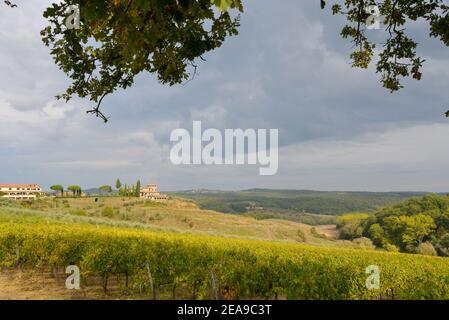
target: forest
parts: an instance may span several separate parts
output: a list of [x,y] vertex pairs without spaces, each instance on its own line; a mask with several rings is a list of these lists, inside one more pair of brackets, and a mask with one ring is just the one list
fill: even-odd
[[337,225],[340,231],[340,237],[343,239],[353,239],[363,237],[371,239],[376,247],[384,249],[388,251],[397,251],[409,253],[416,253],[430,255],[449,256],[449,195],[428,194],[420,198],[413,198],[399,204],[389,207],[381,209],[374,213],[359,213],[343,215],[337,219]]

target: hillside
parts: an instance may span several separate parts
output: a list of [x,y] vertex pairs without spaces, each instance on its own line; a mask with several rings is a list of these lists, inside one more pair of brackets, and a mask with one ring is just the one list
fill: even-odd
[[[224,214],[216,211],[200,209],[193,201],[175,198],[164,202],[156,202],[141,200],[137,198],[111,197],[87,197],[85,198],[43,199],[31,202],[10,202],[6,201],[0,202],[0,218],[13,215],[13,216],[57,220],[63,222],[71,223],[76,222],[84,222],[92,224],[166,231],[250,239],[258,239],[274,241],[299,242],[304,242],[312,244],[331,245],[336,245],[336,241],[327,238],[311,231],[311,226],[291,221],[270,219],[264,220],[258,220],[251,217]],[[350,242],[339,241],[338,245],[347,245],[352,246]]]
[[[106,219],[88,218],[57,214],[43,214],[33,210],[21,210],[2,208],[0,218],[0,265],[3,270],[0,275],[0,283],[8,283],[6,289],[10,298],[34,298],[33,292],[47,292],[40,298],[99,299],[210,299],[216,297],[223,299],[440,299],[449,298],[446,280],[449,276],[449,267],[445,258],[350,249],[256,240],[250,240],[156,230],[139,225],[114,224]],[[81,290],[69,292],[64,289],[64,267],[74,264],[80,268],[82,277]],[[367,278],[366,268],[373,265],[381,269],[382,277],[379,289],[368,290],[365,283]],[[25,288],[25,281],[27,285],[26,293],[18,290]]]
[[335,223],[335,216],[351,212],[371,212],[383,207],[391,206],[409,198],[423,195],[425,193],[413,192],[332,192],[301,190],[281,190],[259,189],[249,189],[251,190],[233,191],[205,190],[192,190],[175,192],[171,194],[181,197],[194,200],[202,209],[215,210],[221,212],[252,216],[258,219],[284,219],[314,225]]
[[[18,202],[0,201],[0,283],[4,290],[0,297],[12,299],[208,299],[217,296],[222,299],[430,299],[449,298],[445,279],[449,278],[449,267],[445,258],[374,251],[350,241],[331,240],[309,226],[289,221],[263,220],[199,209],[194,202],[174,198],[166,202],[151,202],[133,198],[105,197],[93,198],[45,199],[32,202]],[[82,285],[80,290],[68,291],[64,288],[65,268],[69,265],[80,266]],[[365,288],[366,268],[372,265],[379,267],[383,276],[380,288],[373,291]],[[333,229],[325,226],[322,233],[331,234]],[[215,287],[211,287],[211,277],[214,278]]]

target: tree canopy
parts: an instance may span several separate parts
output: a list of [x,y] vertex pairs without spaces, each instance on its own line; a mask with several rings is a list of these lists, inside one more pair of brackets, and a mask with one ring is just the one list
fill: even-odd
[[[48,19],[49,25],[41,31],[43,42],[49,47],[56,64],[71,78],[72,82],[65,92],[56,97],[68,101],[75,95],[89,99],[96,104],[88,113],[92,113],[108,122],[106,118],[99,108],[105,96],[120,88],[126,89],[133,84],[135,76],[142,72],[155,73],[161,83],[171,85],[182,83],[195,75],[197,67],[196,63],[204,54],[221,46],[227,36],[236,35],[239,24],[239,16],[231,17],[229,9],[243,10],[240,0],[88,0],[66,0],[59,3],[54,3],[44,11],[44,17]],[[73,16],[73,6],[77,6],[79,15],[79,28],[67,28],[67,19]],[[5,2],[9,6],[14,5],[10,2]]]
[[[155,73],[161,83],[171,85],[182,83],[195,75],[197,67],[196,63],[206,53],[220,47],[227,37],[238,34],[240,18],[238,13],[243,11],[242,0],[65,0],[58,3],[54,3],[43,12],[49,24],[41,33],[43,41],[51,50],[51,54],[59,68],[71,78],[72,82],[65,92],[56,97],[69,101],[74,95],[91,100],[95,105],[88,111],[108,122],[100,108],[104,97],[120,88],[126,89],[133,84],[135,76],[142,72]],[[353,67],[366,68],[376,59],[376,72],[380,74],[382,85],[393,92],[403,88],[402,79],[410,77],[419,81],[422,77],[422,66],[425,61],[418,53],[418,43],[406,33],[408,27],[419,19],[429,26],[429,36],[439,39],[444,45],[449,46],[449,6],[442,0],[385,0],[381,1],[361,0],[345,0],[343,4],[336,3],[331,6],[332,13],[344,15],[348,23],[341,29],[341,36],[354,42],[354,50],[350,56]],[[377,18],[387,38],[379,50],[366,32]],[[72,17],[71,9],[76,5],[80,16],[78,28],[66,28],[67,19]],[[321,8],[325,10],[328,0],[320,0]],[[13,7],[18,6],[10,1],[5,1],[6,5]]]
[[76,185],[72,185],[67,188],[67,190],[68,190],[72,192],[74,196],[81,195],[82,191],[82,188],[80,186]]
[[53,185],[49,188],[52,190],[57,192],[61,192],[60,193],[62,197],[64,192],[64,187],[62,185],[56,184],[58,185]]
[[376,246],[388,250],[398,250],[403,252],[416,253],[427,253],[435,251],[438,255],[445,256],[449,256],[449,195],[444,196],[434,194],[430,194],[420,198],[413,198],[402,203],[389,207],[384,208],[373,214],[349,214],[338,218],[338,226],[341,232],[341,236],[346,239],[350,239],[362,236],[370,238]]
[[107,193],[111,193],[112,191],[112,187],[109,185],[103,185],[99,187],[99,190],[102,192]]
[[[120,88],[126,89],[133,84],[135,76],[142,72],[155,73],[161,83],[171,85],[181,83],[196,73],[196,60],[201,59],[204,54],[221,46],[227,36],[238,34],[239,17],[232,18],[227,11],[216,11],[210,0],[152,0],[117,0],[113,1],[99,0],[92,1],[68,0],[58,4],[55,3],[43,13],[50,23],[41,33],[44,43],[51,48],[51,52],[57,65],[72,79],[72,83],[63,94],[57,97],[69,101],[75,94],[82,98],[87,97],[97,105],[90,111],[107,122],[107,118],[100,111],[101,102],[105,96]],[[65,28],[66,12],[73,3],[79,6],[81,24],[79,28],[69,29]]]
[[[343,5],[334,2],[330,9],[334,15],[344,15],[348,23],[342,28],[341,33],[342,38],[352,40],[354,50],[350,55],[352,66],[366,69],[372,62],[377,51],[376,62],[376,72],[382,76],[380,80],[383,86],[393,92],[403,88],[402,82],[403,78],[411,77],[416,80],[422,80],[422,66],[425,61],[418,53],[418,42],[407,34],[407,28],[417,21],[423,22],[429,29],[429,36],[440,40],[444,45],[449,46],[449,5],[443,0],[385,0],[381,1],[363,0],[345,0]],[[386,40],[381,44],[381,48],[377,48],[375,43],[371,40],[367,32],[376,20],[380,23],[378,27],[384,29]],[[322,9],[326,8],[327,0],[320,0]],[[449,110],[445,115],[449,116]]]

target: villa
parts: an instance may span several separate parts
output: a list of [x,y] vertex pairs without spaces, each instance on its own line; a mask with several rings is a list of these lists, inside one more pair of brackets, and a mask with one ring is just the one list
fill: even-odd
[[16,200],[31,200],[35,199],[40,196],[45,195],[40,185],[36,184],[0,184],[0,192],[3,196],[5,198]]
[[145,186],[140,189],[140,198],[154,200],[165,200],[168,198],[165,194],[161,194],[158,190],[158,189],[157,185],[153,184],[151,184],[146,186]]

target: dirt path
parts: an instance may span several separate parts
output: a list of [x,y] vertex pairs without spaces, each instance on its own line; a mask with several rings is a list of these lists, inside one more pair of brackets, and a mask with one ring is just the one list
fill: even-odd
[[[101,285],[101,279],[90,277],[86,279],[81,278],[81,290],[70,290],[65,287],[66,276],[64,270],[60,268],[58,273],[55,275],[50,268],[43,270],[25,270],[0,268],[0,300],[131,300],[150,300],[154,297],[150,292],[140,291],[138,288],[126,287],[126,281],[124,276],[115,276],[110,278],[108,284],[108,290],[106,294]],[[163,300],[172,299],[172,285],[159,287],[157,298]],[[191,295],[188,290],[184,290],[180,287],[177,292],[177,298],[190,299]]]
[[98,299],[102,300],[107,299],[144,299],[144,296],[136,295],[132,296],[126,294],[126,290],[122,288],[124,280],[111,279],[108,294],[105,294],[99,282],[90,280],[88,285],[84,284],[80,290],[70,290],[65,287],[65,274],[60,272],[56,275],[50,270],[34,270],[2,269],[0,272],[0,300],[69,300]]
[[54,278],[47,274],[40,272],[22,272],[14,270],[2,270],[0,273],[0,300],[51,300],[72,299],[72,292],[64,287],[62,279],[60,286]]
[[339,231],[337,229],[336,225],[321,225],[315,227],[318,233],[326,235],[329,238],[333,239],[337,239],[339,235]]

